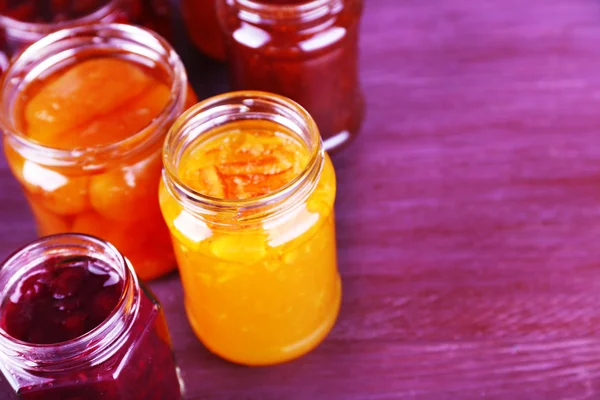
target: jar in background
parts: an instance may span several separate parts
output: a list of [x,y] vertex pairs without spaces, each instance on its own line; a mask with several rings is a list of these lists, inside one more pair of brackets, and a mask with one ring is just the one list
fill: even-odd
[[76,232],[94,235],[112,243],[131,260],[141,279],[153,279],[176,268],[168,230],[162,218],[158,204],[157,193],[162,167],[161,155],[164,138],[173,121],[196,99],[188,85],[184,67],[179,57],[165,39],[148,30],[128,25],[103,24],[91,25],[58,31],[33,44],[16,59],[5,73],[0,101],[0,122],[4,136],[4,149],[10,169],[23,188],[37,223],[38,233],[42,236],[65,232]]
[[334,167],[323,149],[318,129],[309,114],[296,103],[277,95],[252,91],[224,94],[199,103],[179,118],[171,129],[165,142],[163,178],[159,195],[162,212],[171,232],[184,290],[185,309],[192,327],[198,337],[211,351],[228,360],[245,365],[268,365],[288,361],[309,352],[323,340],[334,325],[340,307],[341,285],[337,267],[334,213],[336,185]]
[[85,235],[66,234],[45,237],[18,250],[0,267],[0,398],[27,400],[120,400],[149,400],[180,399],[182,395],[168,330],[160,305],[153,295],[139,283],[131,265],[111,244]]
[[0,3],[0,48],[3,59],[2,68],[6,67],[7,61],[22,49],[49,34],[62,29],[98,23],[109,23],[116,22],[138,24],[154,30],[170,41],[172,37],[171,17],[168,0],[102,0],[80,1],[28,0],[8,0]]
[[223,35],[218,20],[216,10],[216,0],[181,0],[181,6],[182,14],[188,34],[197,48],[206,55],[218,61],[225,61],[226,57]]
[[362,0],[314,0],[310,1],[288,0],[275,1],[261,0],[218,0],[218,12],[221,25],[224,31],[233,88],[245,90],[264,90],[288,97],[305,107],[315,120],[323,137],[326,150],[336,149],[344,144],[358,132],[363,117],[364,101],[359,81],[358,66],[358,47],[359,25],[362,9]]

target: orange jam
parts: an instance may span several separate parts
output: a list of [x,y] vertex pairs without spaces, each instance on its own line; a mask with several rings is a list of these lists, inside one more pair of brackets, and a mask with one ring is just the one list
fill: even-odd
[[[189,211],[172,194],[163,180],[160,192],[160,205],[174,240],[175,250],[185,292],[185,305],[190,322],[196,334],[210,350],[228,360],[247,365],[265,365],[283,362],[307,353],[321,342],[333,326],[339,310],[341,290],[337,268],[333,204],[336,190],[335,173],[329,157],[325,155],[311,191],[274,218],[261,217],[249,223],[236,222],[237,217],[215,214],[208,221]],[[195,141],[182,155],[177,170],[177,177],[182,184],[202,195],[215,199],[249,203],[286,189],[307,167],[312,155],[295,134],[280,125],[269,121],[250,120],[227,123],[206,135],[211,137],[203,142]]]
[[[175,261],[167,228],[162,219],[156,196],[162,167],[161,152],[162,140],[126,158],[109,160],[102,169],[64,168],[31,160],[24,151],[19,151],[12,140],[5,139],[5,152],[12,171],[23,187],[36,220],[39,236],[71,231],[93,235],[111,242],[131,261],[142,280],[155,278],[175,268]],[[29,84],[21,95],[17,109],[18,129],[25,140],[50,149],[83,152],[118,144],[122,148],[127,148],[127,140],[142,131],[158,118],[172,97],[170,85],[153,69],[128,60],[114,57],[98,57],[73,63]],[[193,95],[188,98],[189,102],[196,101]]]

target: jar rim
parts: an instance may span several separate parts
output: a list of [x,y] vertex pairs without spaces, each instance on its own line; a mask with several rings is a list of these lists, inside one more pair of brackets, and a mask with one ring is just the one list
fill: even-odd
[[[137,316],[139,298],[136,294],[139,290],[139,282],[132,265],[111,243],[91,235],[76,233],[62,233],[42,237],[19,248],[9,255],[0,265],[0,274],[17,271],[0,291],[0,307],[2,307],[6,298],[26,273],[40,265],[44,259],[43,254],[24,266],[19,264],[20,257],[42,251],[42,247],[52,242],[58,242],[57,249],[65,251],[70,245],[72,249],[86,246],[88,250],[92,252],[92,245],[102,250],[102,256],[112,261],[103,260],[118,273],[123,280],[124,285],[118,300],[113,309],[103,322],[91,330],[82,335],[67,341],[48,344],[40,344],[30,343],[13,337],[0,326],[0,357],[7,356],[15,363],[29,369],[41,371],[56,368],[63,370],[69,369],[68,364],[77,364],[88,359],[82,356],[106,358],[121,344],[123,333],[130,329],[131,324],[120,324],[123,314],[130,312],[130,322]],[[32,359],[20,360],[10,355],[20,356],[28,355],[35,353]],[[44,354],[38,354],[43,351],[52,351],[49,357]],[[68,254],[61,254],[61,257],[68,257]]]
[[[4,73],[0,86],[0,126],[4,135],[12,140],[15,146],[29,153],[28,159],[43,165],[62,166],[83,166],[89,170],[101,168],[106,164],[106,160],[115,155],[125,155],[138,151],[138,146],[147,145],[163,137],[166,129],[161,129],[167,120],[173,120],[183,111],[188,80],[184,65],[179,56],[165,38],[148,29],[127,24],[112,23],[81,26],[59,30],[48,35],[34,43],[26,49],[15,59]],[[47,146],[30,140],[15,125],[12,113],[15,99],[9,97],[11,88],[18,92],[23,89],[22,82],[16,75],[23,72],[27,77],[36,66],[41,68],[37,75],[43,71],[63,61],[64,57],[55,57],[54,51],[72,51],[90,43],[95,45],[104,38],[106,47],[99,49],[120,50],[111,40],[124,38],[141,46],[145,52],[152,52],[165,63],[172,75],[171,94],[168,102],[158,115],[144,128],[119,141],[94,147],[71,149],[64,149]],[[48,60],[54,60],[49,66],[43,63]],[[68,44],[65,48],[64,41]]]
[[[285,21],[296,20],[300,22],[309,22],[321,18],[330,13],[332,9],[337,13],[342,9],[344,0],[303,0],[293,4],[280,4],[268,3],[261,0],[226,0],[230,6],[235,3],[243,12],[247,13],[250,18],[242,18],[249,19],[279,21]],[[257,19],[255,14],[260,14],[261,18]]]
[[[163,150],[163,179],[167,185],[170,192],[177,191],[179,197],[192,204],[195,211],[210,209],[239,216],[243,213],[269,208],[293,197],[310,183],[315,181],[320,175],[324,160],[324,149],[318,128],[315,121],[305,108],[296,102],[283,96],[263,91],[234,91],[212,97],[200,102],[183,113],[172,126],[167,136]],[[304,129],[308,136],[304,143],[310,152],[310,158],[305,167],[296,177],[279,188],[267,194],[246,199],[224,199],[212,197],[195,190],[181,181],[178,175],[176,161],[173,156],[177,149],[180,141],[186,133],[190,133],[196,129],[200,131],[194,141],[200,136],[208,134],[213,130],[233,121],[213,122],[218,119],[223,119],[228,111],[236,111],[239,116],[246,113],[252,114],[251,108],[260,101],[265,101],[274,106],[279,107],[279,111],[285,111],[289,114],[280,118],[297,118],[305,124]],[[233,102],[233,109],[222,108],[229,102]],[[200,127],[201,123],[211,125],[206,128]],[[246,118],[258,120],[267,118]],[[243,217],[237,220],[243,221]]]
[[50,22],[32,22],[19,20],[0,13],[0,26],[25,32],[38,33],[49,33],[58,30],[101,21],[103,19],[107,17],[117,10],[121,0],[108,0],[104,5],[87,14],[64,21]]

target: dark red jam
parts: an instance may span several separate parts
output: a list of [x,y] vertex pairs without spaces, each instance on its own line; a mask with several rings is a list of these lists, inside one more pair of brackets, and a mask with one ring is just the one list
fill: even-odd
[[[181,400],[181,391],[167,326],[162,310],[152,294],[143,287],[130,282],[138,289],[129,292],[125,283],[133,279],[130,274],[123,278],[112,268],[98,258],[83,256],[50,259],[33,268],[7,292],[0,308],[0,328],[13,338],[36,345],[37,351],[55,357],[57,368],[46,370],[33,370],[15,360],[10,365],[3,357],[22,357],[27,356],[4,353],[0,347],[0,400]],[[84,343],[82,353],[73,364],[60,364],[61,346]],[[95,332],[84,335],[100,325],[112,327],[106,335],[119,334],[112,338],[96,336],[94,342],[97,349],[92,352],[88,345]],[[137,311],[126,313],[118,301],[125,296]],[[112,348],[108,354],[101,351]]]
[[52,258],[36,269],[11,291],[0,311],[1,316],[0,327],[13,337],[22,341],[35,344],[50,344],[68,341],[83,335],[100,325],[111,313],[117,304],[123,290],[123,282],[119,275],[101,260],[88,257]]

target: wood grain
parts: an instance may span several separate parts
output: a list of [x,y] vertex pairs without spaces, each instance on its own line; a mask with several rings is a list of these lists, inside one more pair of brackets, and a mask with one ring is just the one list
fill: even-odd
[[[253,369],[232,365],[210,354],[193,336],[183,311],[181,287],[176,275],[151,284],[165,307],[189,399],[600,399],[600,139],[600,3],[594,0],[491,0],[480,2],[461,0],[367,0],[362,31],[362,78],[368,102],[367,119],[359,139],[334,156],[339,182],[337,213],[340,268],[343,276],[344,296],[340,319],[328,339],[311,354],[282,366]],[[0,164],[0,252],[1,256],[34,238],[32,220],[19,190],[3,160]],[[200,96],[212,95],[227,89],[224,68],[193,52],[181,31],[178,46]]]

